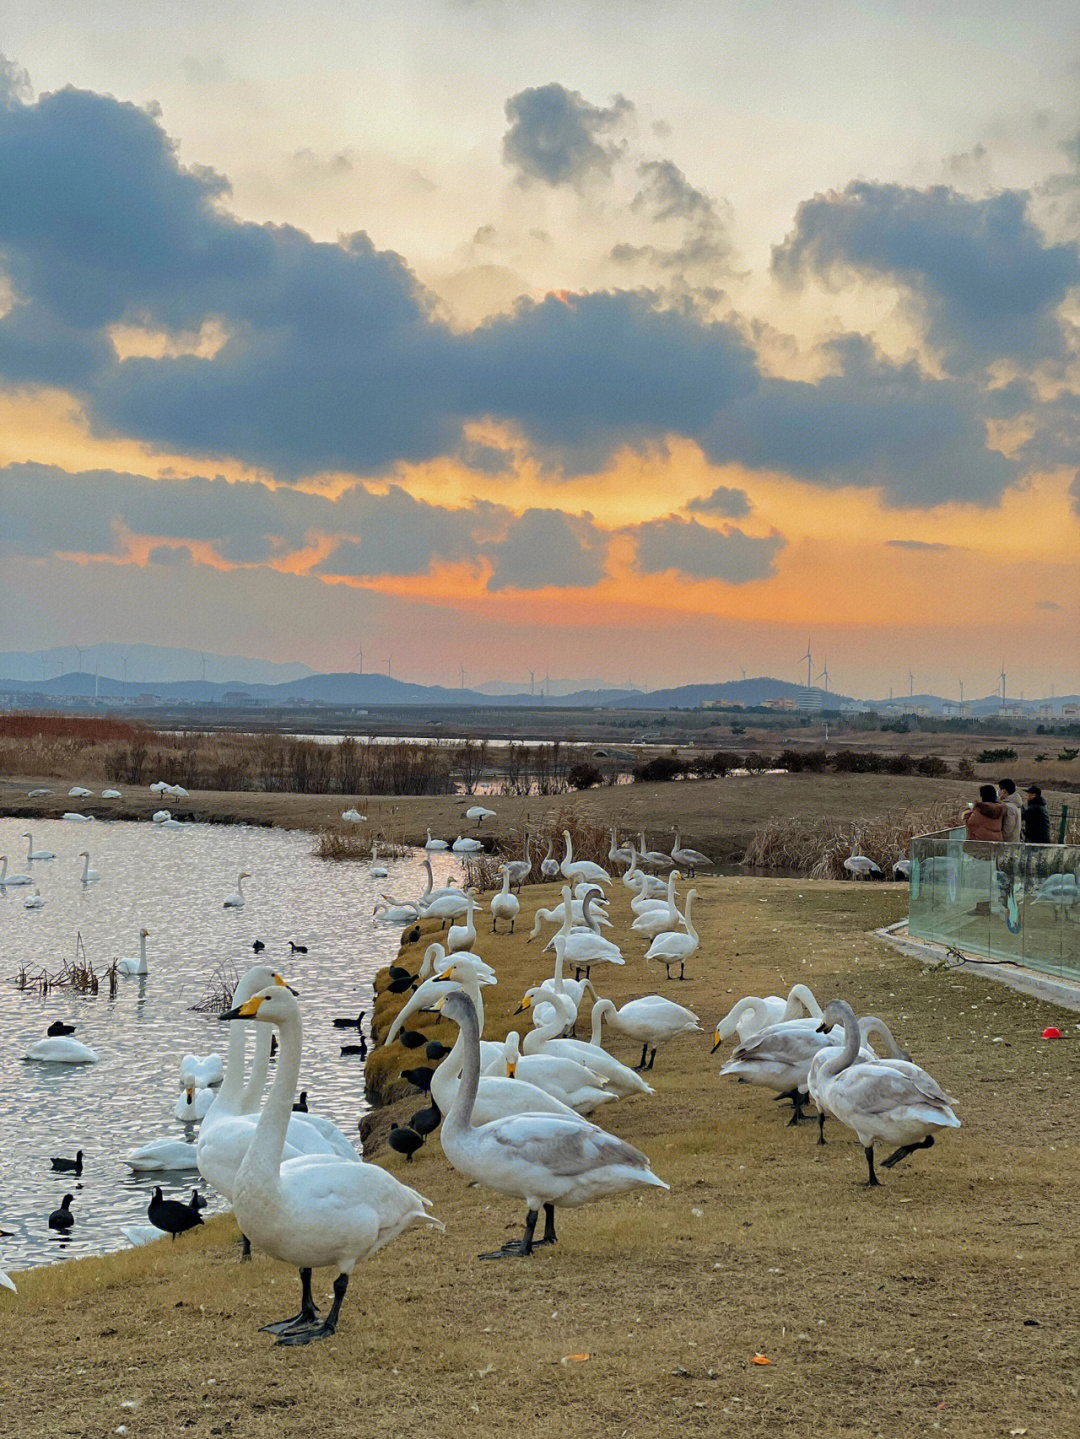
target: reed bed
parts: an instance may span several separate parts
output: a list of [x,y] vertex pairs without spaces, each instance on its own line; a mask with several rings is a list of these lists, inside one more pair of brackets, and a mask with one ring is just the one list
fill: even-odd
[[610,844],[610,833],[603,825],[584,816],[568,805],[560,808],[553,816],[547,816],[538,824],[530,824],[527,815],[525,829],[519,836],[509,834],[496,855],[477,854],[468,858],[465,863],[466,881],[482,890],[495,888],[502,882],[497,868],[506,861],[523,859],[526,833],[529,838],[532,867],[529,876],[522,882],[528,884],[545,882],[539,867],[551,841],[555,858],[561,859],[565,851],[564,831],[570,833],[575,860],[588,860],[609,869],[608,851]]
[[913,836],[947,828],[957,822],[956,804],[948,800],[925,806],[891,810],[855,822],[824,815],[773,817],[760,826],[754,834],[741,862],[753,868],[791,871],[815,879],[843,879],[848,877],[842,863],[857,848],[890,876],[894,862],[907,856]]
[[54,989],[66,989],[81,994],[98,995],[101,984],[105,984],[108,998],[115,997],[119,979],[116,960],[99,977],[86,953],[81,934],[77,934],[75,952],[72,958],[63,960],[59,969],[51,972],[45,967],[35,971],[21,965],[14,977],[15,987],[20,990],[46,995]]
[[231,1008],[234,992],[240,978],[238,969],[234,966],[221,963],[216,966],[209,977],[202,997],[190,1008],[194,1013],[222,1013]]

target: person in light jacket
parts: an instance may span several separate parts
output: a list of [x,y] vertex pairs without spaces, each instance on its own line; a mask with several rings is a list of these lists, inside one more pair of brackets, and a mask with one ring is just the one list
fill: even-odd
[[1022,836],[1022,802],[1014,781],[1010,778],[999,780],[997,798],[1005,807],[1006,811],[1003,821],[1003,841],[1007,843],[1020,843]]

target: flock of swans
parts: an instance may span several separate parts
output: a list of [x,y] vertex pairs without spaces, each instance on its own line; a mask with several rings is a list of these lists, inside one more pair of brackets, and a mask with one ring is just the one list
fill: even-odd
[[[555,1209],[577,1207],[636,1188],[668,1188],[641,1151],[594,1122],[598,1109],[655,1092],[648,1081],[661,1046],[702,1029],[697,1014],[659,993],[642,994],[618,1006],[597,992],[592,970],[627,964],[621,947],[606,935],[611,871],[575,856],[570,833],[564,831],[564,855],[556,860],[550,843],[540,874],[561,884],[560,904],[538,908],[523,947],[550,927],[551,968],[523,993],[517,1010],[532,1028],[485,1039],[484,993],[499,977],[482,956],[477,890],[436,884],[426,858],[427,890],[414,900],[380,899],[374,922],[406,927],[405,939],[419,939],[419,919],[439,920],[442,937],[427,944],[417,970],[391,965],[387,987],[403,999],[383,1044],[424,1049],[432,1064],[401,1072],[430,1102],[390,1134],[389,1145],[408,1161],[435,1131],[449,1165],[464,1178],[524,1204],[524,1232],[483,1259],[522,1258],[556,1241]],[[156,1140],[127,1154],[133,1171],[193,1169],[230,1204],[241,1232],[244,1258],[253,1246],[298,1269],[301,1295],[298,1313],[262,1326],[285,1345],[302,1345],[334,1333],[354,1267],[412,1227],[443,1228],[429,1200],[379,1165],[364,1162],[342,1130],[308,1110],[306,1090],[297,1095],[303,1049],[302,1008],[284,976],[259,962],[242,975],[224,1019],[231,1021],[226,1060],[189,1055],[181,1062],[176,1116],[199,1127],[194,1141]],[[875,1146],[892,1146],[884,1168],[933,1143],[935,1133],[960,1125],[949,1098],[932,1077],[904,1054],[883,1022],[834,999],[823,1010],[807,987],[796,985],[787,996],[745,996],[715,1026],[712,1048],[738,1041],[721,1072],[790,1098],[794,1125],[809,1100],[818,1109],[820,1143],[828,1117],[854,1131],[866,1154],[870,1185],[876,1185]],[[612,830],[609,862],[631,895],[630,939],[643,945],[639,964],[663,963],[667,980],[681,980],[702,939],[692,919],[693,887],[678,906],[679,879],[710,861],[676,839],[670,853],[648,848],[644,834],[623,846]],[[501,882],[488,901],[491,931],[513,934],[533,861],[527,837],[523,856],[500,866]],[[149,1207],[150,1226],[126,1227],[132,1243],[201,1224],[198,1190],[188,1205],[165,1199],[159,1187]],[[457,1033],[450,1047],[409,1026],[410,1018],[429,1011],[451,1022]],[[604,1025],[642,1047],[634,1068],[604,1049]],[[332,1303],[325,1316],[314,1302],[312,1272],[325,1267],[334,1272]],[[48,1223],[66,1232],[74,1222],[69,1195]],[[142,930],[139,956],[120,972],[145,975],[147,930]],[[53,1046],[76,1046],[70,1034],[51,1034],[34,1047]],[[273,1081],[264,1099],[274,1036],[279,1044]],[[242,871],[226,908],[244,905]],[[575,1034],[588,999],[589,1039]],[[93,882],[87,854],[83,883]],[[479,824],[493,812],[469,814]]]

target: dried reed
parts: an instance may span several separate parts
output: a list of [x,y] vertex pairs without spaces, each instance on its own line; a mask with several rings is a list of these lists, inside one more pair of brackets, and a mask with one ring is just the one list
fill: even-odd
[[912,837],[954,826],[958,815],[954,801],[943,801],[933,805],[889,811],[856,823],[822,815],[773,817],[755,831],[741,863],[755,868],[793,871],[813,879],[846,879],[842,861],[858,849],[891,877],[893,863],[907,855]]

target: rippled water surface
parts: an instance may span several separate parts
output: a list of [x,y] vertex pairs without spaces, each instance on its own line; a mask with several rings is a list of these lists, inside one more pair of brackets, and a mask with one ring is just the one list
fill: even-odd
[[[364,1108],[362,1059],[339,1054],[355,1033],[333,1028],[331,1018],[370,1010],[372,976],[397,953],[400,931],[373,928],[371,911],[380,888],[402,897],[418,895],[426,884],[421,854],[386,863],[390,878],[372,881],[365,865],[315,859],[310,834],[194,824],[172,831],[148,824],[37,822],[33,827],[34,848],[55,851],[56,860],[26,864],[25,821],[0,820],[0,852],[8,854],[11,871],[31,872],[46,903],[40,911],[23,908],[28,888],[0,888],[0,1227],[13,1235],[0,1241],[0,1265],[13,1268],[125,1247],[120,1225],[146,1222],[146,1207],[155,1184],[162,1183],[167,1197],[189,1198],[197,1173],[134,1174],[122,1163],[125,1152],[150,1139],[192,1139],[195,1133],[174,1117],[180,1061],[186,1052],[226,1054],[228,1031],[213,1015],[192,1012],[219,966],[241,972],[257,959],[250,947],[257,937],[267,945],[260,959],[281,970],[299,991],[305,1027],[301,1086],[309,1090],[309,1106],[353,1136]],[[78,932],[99,975],[115,957],[138,955],[138,931],[147,928],[148,975],[123,979],[115,1000],[54,989],[46,996],[17,990],[11,979],[20,967],[55,970],[74,952]],[[56,1018],[76,1024],[76,1035],[100,1056],[96,1065],[28,1063],[22,1056]],[[66,1192],[73,1192],[75,1224],[68,1241],[50,1232],[46,1220]],[[50,1171],[51,1156],[73,1156],[84,1150],[82,1181]],[[241,870],[251,871],[241,911],[223,908]],[[434,855],[437,885],[458,870],[452,856]],[[85,847],[102,879],[85,887],[80,882]],[[307,945],[308,954],[290,956],[288,940]],[[224,1207],[210,1191],[211,1211]]]

